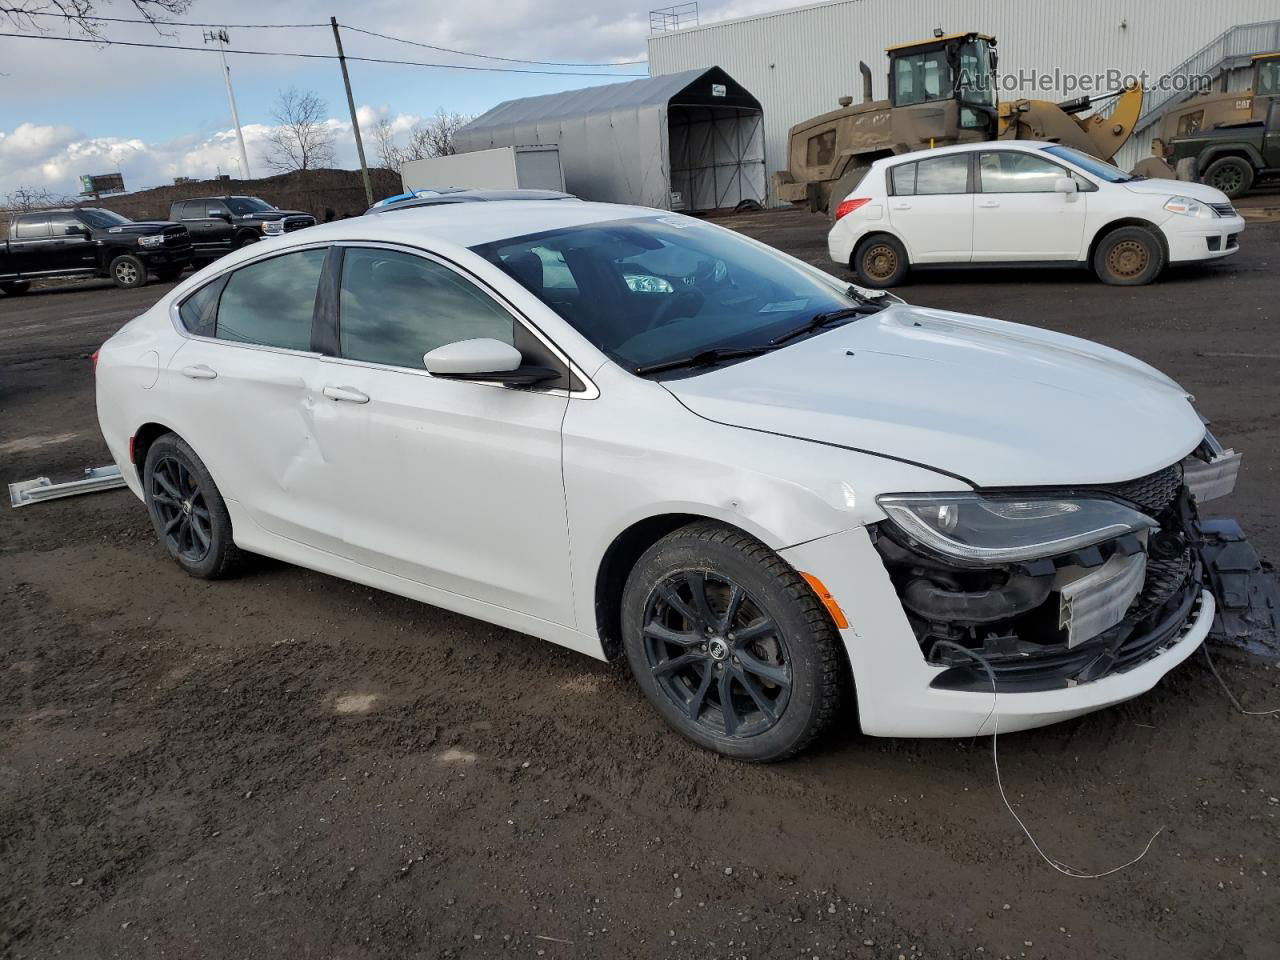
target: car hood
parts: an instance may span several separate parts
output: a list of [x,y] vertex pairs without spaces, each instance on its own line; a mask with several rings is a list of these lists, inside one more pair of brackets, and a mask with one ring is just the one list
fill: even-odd
[[687,378],[663,381],[663,386],[695,414],[723,424],[842,446],[924,465],[983,487],[1111,484],[1142,477],[1180,460],[1200,443],[1205,428],[1184,391],[1169,378],[1132,357],[1088,341],[1002,321],[903,305],[892,307],[765,355]]
[[182,225],[172,221],[135,221],[107,228],[109,233],[144,234],[152,234],[161,232],[168,228],[175,227],[181,227]]
[[1204,184],[1187,181],[1154,178],[1156,179],[1139,180],[1120,184],[1131,192],[1146,195],[1160,195],[1165,197],[1184,196],[1206,203],[1226,204],[1232,201],[1218,189]]

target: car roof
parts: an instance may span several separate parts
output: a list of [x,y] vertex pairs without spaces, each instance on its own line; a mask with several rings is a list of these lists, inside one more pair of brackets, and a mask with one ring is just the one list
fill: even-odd
[[467,248],[497,240],[519,237],[544,231],[640,217],[679,216],[662,210],[635,206],[577,201],[570,203],[549,203],[544,200],[519,199],[496,203],[469,202],[433,204],[402,209],[394,216],[361,216],[319,225],[287,235],[290,246],[322,241],[356,240],[398,242],[414,246],[447,246]]
[[369,208],[365,214],[381,214],[393,210],[397,211],[424,206],[433,206],[452,203],[524,200],[578,200],[574,195],[552,190],[524,189],[476,189],[452,187],[444,187],[433,190],[417,191],[420,195],[390,202],[384,201]]
[[1027,151],[1040,151],[1052,146],[1061,145],[1050,141],[1026,140],[998,140],[996,141],[978,141],[909,152],[879,159],[876,163],[882,165],[892,165],[898,162],[907,162],[929,157],[982,150],[1005,149],[1012,148]]

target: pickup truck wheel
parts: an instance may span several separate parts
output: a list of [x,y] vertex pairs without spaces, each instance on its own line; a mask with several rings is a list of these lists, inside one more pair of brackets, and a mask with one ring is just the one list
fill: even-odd
[[1221,191],[1233,200],[1248,191],[1254,181],[1254,171],[1250,163],[1243,158],[1231,156],[1219,159],[1208,165],[1202,177],[1202,182]]
[[878,234],[866,238],[856,248],[851,265],[863,286],[871,288],[885,288],[895,286],[904,280],[909,269],[909,261],[905,248],[897,239],[886,234]]
[[643,692],[669,726],[701,746],[738,760],[761,762],[782,760],[799,752],[830,724],[838,709],[844,684],[835,626],[808,583],[778,555],[748,534],[708,521],[680,528],[653,545],[638,561],[628,577],[622,600],[623,645],[632,671]]
[[233,246],[233,250],[237,250],[245,246],[258,242],[262,238],[259,236],[245,233],[238,236],[234,242]]
[[9,296],[17,296],[27,293],[31,287],[31,281],[20,280],[0,283],[0,291]]
[[1121,227],[1110,232],[1099,242],[1093,256],[1094,271],[1100,280],[1111,285],[1142,285],[1150,283],[1156,279],[1165,266],[1165,253],[1159,240],[1150,230],[1140,227]]
[[111,261],[108,272],[112,280],[121,288],[135,288],[144,286],[147,281],[146,267],[138,257],[130,254],[122,254]]

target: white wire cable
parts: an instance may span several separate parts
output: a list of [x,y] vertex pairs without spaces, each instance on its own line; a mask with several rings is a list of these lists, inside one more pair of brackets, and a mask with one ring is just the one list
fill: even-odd
[[1219,673],[1209,653],[1207,643],[1200,646],[1211,671],[1226,695],[1239,713],[1248,716],[1266,716],[1280,713],[1280,708],[1258,711],[1245,710],[1239,701],[1228,687]]
[[982,730],[994,715],[991,745],[993,763],[998,790],[1005,807],[1026,836],[1039,856],[1052,868],[1066,876],[1078,879],[1099,879],[1113,874],[1132,866],[1145,857],[1155,840],[1165,830],[1164,825],[1157,829],[1139,854],[1127,862],[1098,873],[1087,873],[1046,854],[1025,823],[1011,805],[1003,785],[998,756],[998,736],[999,716],[997,712],[998,692],[995,674],[987,660],[976,652],[949,641],[938,641],[937,645],[950,647],[975,660],[982,665],[991,682],[993,697],[992,707],[978,729]]

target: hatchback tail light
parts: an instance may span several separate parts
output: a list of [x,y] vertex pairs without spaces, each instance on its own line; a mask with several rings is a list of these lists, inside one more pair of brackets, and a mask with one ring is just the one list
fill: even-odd
[[96,373],[96,368],[99,360],[100,350],[95,350],[90,356],[93,371]]
[[863,197],[861,198],[850,198],[843,201],[837,207],[835,216],[836,222],[840,219],[870,202],[870,198]]

